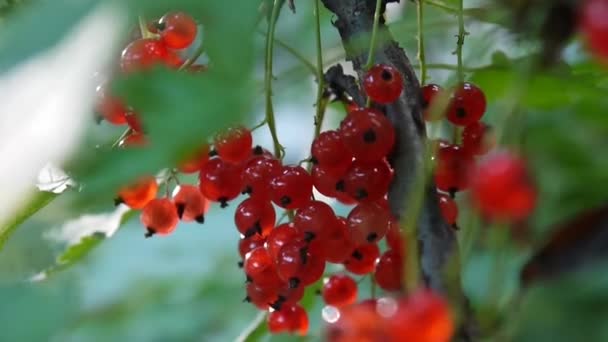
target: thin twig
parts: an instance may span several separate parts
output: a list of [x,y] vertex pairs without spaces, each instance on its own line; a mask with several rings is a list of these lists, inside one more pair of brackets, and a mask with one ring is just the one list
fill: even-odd
[[418,32],[418,56],[420,71],[420,81],[422,85],[426,84],[427,74],[427,70],[425,56],[424,30],[424,0],[418,0],[417,3]]

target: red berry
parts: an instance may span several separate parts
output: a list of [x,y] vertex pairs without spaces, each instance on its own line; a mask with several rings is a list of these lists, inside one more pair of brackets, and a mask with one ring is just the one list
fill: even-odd
[[281,162],[273,157],[259,156],[255,156],[247,162],[244,170],[243,177],[245,191],[249,194],[251,198],[255,198],[259,200],[271,200],[271,181],[281,173]]
[[121,57],[121,67],[124,72],[129,72],[138,71],[149,68],[157,64],[171,64],[174,57],[174,53],[168,51],[166,46],[159,40],[148,38],[142,38],[131,42],[123,51]]
[[422,87],[422,106],[424,119],[430,122],[439,120],[443,117],[436,115],[438,116],[432,116],[431,108],[432,108],[435,99],[443,90],[439,85],[433,84],[429,84]]
[[191,185],[181,185],[174,189],[173,199],[177,209],[178,216],[182,221],[187,222],[196,221],[200,223],[204,223],[204,215],[207,211],[209,207],[209,203],[205,197],[201,193],[198,187]]
[[348,151],[346,146],[339,132],[331,130],[321,133],[313,142],[311,148],[311,153],[314,163],[324,168],[328,172],[334,175],[341,175],[347,170],[352,162],[352,155]]
[[203,195],[211,201],[220,202],[223,207],[227,206],[227,202],[237,197],[240,193],[242,189],[242,167],[224,162],[221,158],[215,158],[208,161],[202,169],[200,175],[200,188]]
[[382,104],[387,104],[397,101],[403,90],[403,78],[397,69],[391,66],[378,64],[372,67],[366,74],[363,80],[363,88],[372,101]]
[[331,226],[334,226],[339,224],[332,208],[326,203],[319,201],[311,201],[302,207],[297,211],[293,221],[296,228],[300,233],[304,235],[306,239],[310,240],[314,239],[323,240],[326,238],[325,234]]
[[423,289],[412,294],[406,299],[399,300],[395,314],[389,320],[389,329],[396,341],[438,342],[447,342],[451,340],[454,333],[454,322],[450,310],[446,301],[429,290]]
[[125,115],[126,121],[130,128],[135,132],[139,132],[139,133],[143,132],[143,130],[141,122],[138,114],[132,111],[129,111],[125,113]]
[[148,141],[145,135],[141,133],[136,132],[132,132],[119,142],[118,146],[122,148],[133,147],[142,147],[147,145]]
[[372,109],[362,109],[350,114],[340,125],[340,133],[347,147],[356,159],[366,162],[380,161],[387,156],[392,149],[395,141],[395,131],[390,121],[382,114]]
[[264,247],[267,239],[258,234],[245,238],[240,239],[238,245],[239,253],[242,259],[245,259],[247,253],[259,247]]
[[[344,174],[337,176],[328,171],[324,168],[318,165],[313,165],[311,173],[313,181],[314,187],[322,194],[329,197],[337,197],[344,189],[344,179],[343,181]],[[342,196],[346,197],[346,195],[342,193]]]
[[291,288],[287,282],[279,288],[277,301],[273,302],[273,306],[275,310],[279,310],[283,305],[290,305],[297,304],[303,298],[305,290],[305,286],[300,286],[295,288]]
[[178,168],[180,172],[185,173],[193,173],[200,172],[209,160],[209,146],[206,144],[204,144],[188,156],[185,160],[181,162]]
[[175,49],[182,49],[191,45],[195,39],[197,32],[197,24],[191,16],[182,12],[171,12],[164,15],[159,21],[158,26],[161,40],[164,42],[167,47]]
[[268,269],[273,267],[273,263],[271,258],[267,251],[264,247],[259,247],[252,250],[245,256],[244,269],[245,273],[250,277],[254,279],[258,278]]
[[472,155],[484,155],[496,145],[496,138],[492,131],[492,128],[480,121],[478,121],[465,127],[462,134],[462,142],[464,151]]
[[298,241],[303,239],[304,237],[295,227],[293,223],[284,223],[271,230],[267,238],[266,247],[272,259],[276,261],[279,255],[281,248],[286,244],[294,241]]
[[246,290],[247,296],[245,300],[246,301],[251,303],[261,310],[268,310],[270,304],[276,301],[278,297],[277,289],[274,288],[264,287],[252,282],[251,282],[246,285]]
[[323,249],[323,253],[326,261],[334,263],[342,263],[349,258],[354,250],[355,246],[351,240],[346,221],[343,217],[337,217],[337,224],[331,225],[325,227],[324,239],[319,241]]
[[355,302],[357,297],[357,284],[350,276],[344,275],[334,275],[326,279],[325,279],[322,291],[323,298],[326,304],[338,307],[349,305]]
[[373,272],[376,261],[380,254],[378,246],[374,243],[370,243],[362,245],[355,248],[350,257],[344,263],[345,268],[350,272],[359,275],[364,275]]
[[354,244],[359,245],[367,243],[373,243],[382,239],[386,234],[393,223],[393,217],[389,210],[376,203],[361,203],[351,210],[347,218],[347,222],[349,229],[351,239]]
[[457,145],[446,144],[440,143],[440,146],[437,152],[437,163],[435,173],[435,177],[436,185],[440,190],[448,192],[452,194],[464,190],[468,187],[468,182],[471,170],[474,163],[473,158]]
[[244,162],[251,156],[252,142],[252,136],[249,129],[242,127],[234,127],[228,129],[228,130],[217,135],[214,140],[214,145],[218,155],[225,161],[230,163],[237,164]]
[[606,19],[608,16],[608,1],[604,0],[588,0],[583,4],[580,22],[582,31],[589,47],[595,55],[604,60],[608,60],[608,23]]
[[296,209],[302,207],[311,200],[312,194],[312,177],[307,173],[305,169],[299,166],[284,166],[282,169],[280,174],[271,181],[271,189],[272,201],[277,205],[286,209]]
[[465,82],[456,87],[453,94],[448,108],[447,115],[448,120],[454,124],[460,126],[466,126],[480,120],[486,109],[486,99],[482,90],[473,84]]
[[117,201],[125,204],[132,209],[141,209],[153,199],[155,198],[158,190],[158,185],[155,178],[151,176],[144,176],[131,185],[124,187],[119,190]]
[[341,308],[336,318],[329,321],[326,333],[326,341],[333,342],[351,342],[355,341],[360,342],[383,341],[398,341],[391,338],[386,319],[379,314],[376,308],[376,300],[370,300]]
[[130,111],[120,98],[112,96],[105,87],[102,85],[97,87],[96,91],[97,93],[97,101],[96,110],[105,120],[114,125],[124,125],[127,121],[126,114]]
[[471,178],[472,201],[484,216],[490,219],[501,220],[521,220],[527,218],[532,212],[536,203],[537,193],[535,187],[530,179],[524,160],[508,152],[502,151],[487,156],[478,165],[474,171]]
[[442,215],[447,223],[450,225],[455,225],[458,215],[458,207],[456,203],[450,196],[439,193],[438,196],[439,204]]
[[374,278],[379,287],[387,291],[398,291],[402,289],[403,281],[403,260],[404,254],[396,250],[390,249],[383,253],[376,264]]
[[389,248],[397,251],[403,254],[406,246],[403,238],[403,234],[398,222],[394,221],[388,231],[386,235],[386,241]]
[[319,254],[312,245],[303,240],[286,243],[281,249],[276,260],[277,270],[281,279],[289,283],[290,287],[294,288],[301,285],[308,286],[321,278],[325,267],[324,259]]
[[246,237],[248,237],[256,234],[264,236],[268,235],[275,224],[276,216],[274,208],[270,202],[266,201],[261,201],[251,198],[250,198],[243,201],[237,208],[235,212],[235,222],[239,232]]
[[392,180],[393,173],[387,161],[383,160],[375,162],[365,163],[356,160],[351,166],[344,178],[344,190],[348,196],[361,202],[374,202],[384,197],[388,191],[389,186]]
[[268,325],[270,332],[274,334],[283,333],[291,333],[303,336],[307,334],[309,325],[308,317],[306,312],[300,305],[284,305],[281,309],[271,312],[268,317]]
[[155,234],[166,235],[172,232],[176,227],[179,221],[175,205],[171,200],[164,198],[160,199],[154,199],[147,203],[143,209],[141,215],[141,222],[147,229],[146,237],[149,237]]

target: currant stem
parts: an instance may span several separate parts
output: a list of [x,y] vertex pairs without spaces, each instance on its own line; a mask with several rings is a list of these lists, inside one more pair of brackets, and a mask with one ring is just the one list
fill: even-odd
[[127,128],[119,137],[116,141],[113,142],[110,148],[112,149],[116,148],[121,141],[129,135],[132,131],[132,129],[131,128]]
[[422,85],[426,84],[427,74],[427,69],[425,57],[424,29],[424,0],[418,0],[417,3],[418,32],[418,58],[420,65],[420,81]]
[[383,0],[376,0],[376,5],[374,14],[373,25],[371,36],[369,52],[366,65],[364,67],[365,71],[369,69],[373,66],[375,50],[376,43],[377,37],[378,25],[381,14],[381,5]]
[[457,55],[457,65],[458,79],[460,83],[464,82],[465,76],[464,77],[463,59],[462,52],[466,34],[464,23],[464,0],[458,0],[458,35],[456,55]]
[[180,66],[178,70],[180,71],[185,69],[189,67],[194,64],[197,60],[205,51],[204,45],[201,41],[201,43],[194,52],[191,57],[190,57]]
[[440,1],[432,0],[422,0],[426,3],[431,6],[439,8],[443,10],[451,13],[456,14],[458,13],[458,9],[452,7]]
[[148,29],[147,24],[147,22],[144,16],[143,15],[139,15],[138,18],[139,27],[142,38],[150,38],[154,36]]
[[[317,59],[316,76],[318,85],[317,90],[316,113],[314,120],[314,138],[318,137],[321,131],[326,109],[326,101],[324,101],[324,93],[325,91],[323,67],[323,56],[321,34],[320,23],[319,0],[314,0],[314,4],[315,6],[314,11],[316,35]],[[312,163],[309,163],[308,168],[310,172],[312,166]]]
[[266,120],[272,137],[274,149],[274,153],[277,158],[282,159],[284,152],[284,147],[280,144],[276,128],[272,98],[272,83],[273,55],[275,30],[280,8],[280,0],[274,0],[273,7],[266,37],[266,49],[265,72],[265,86],[266,94],[265,98],[266,104]]

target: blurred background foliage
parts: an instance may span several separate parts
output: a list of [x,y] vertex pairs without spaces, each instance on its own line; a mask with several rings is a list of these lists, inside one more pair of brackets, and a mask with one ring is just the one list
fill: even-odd
[[[134,214],[111,239],[95,236],[66,252],[66,245],[49,238],[58,226],[85,213],[111,212],[115,189],[143,172],[154,172],[176,162],[216,131],[238,121],[251,127],[263,120],[264,18],[258,23],[258,1],[231,2],[192,0],[121,2],[136,27],[137,14],[152,18],[174,9],[186,10],[203,24],[205,48],[214,68],[200,76],[158,69],[141,74],[117,78],[114,89],[145,116],[152,144],[150,149],[129,151],[104,149],[122,132],[104,123],[91,126],[77,154],[67,168],[84,185],[82,192],[67,191],[37,211],[41,198],[35,197],[23,215],[27,220],[10,228],[14,233],[0,251],[0,341],[226,341],[235,339],[258,314],[254,308],[243,303],[244,281],[236,249],[238,234],[232,224],[234,205],[225,210],[213,205],[203,226],[183,223],[171,237],[144,240],[142,228]],[[503,144],[522,152],[528,158],[541,191],[538,211],[515,235],[502,230],[489,230],[470,210],[461,210],[459,239],[461,244],[464,288],[478,314],[486,340],[547,341],[607,341],[608,329],[604,323],[608,315],[608,274],[604,264],[520,291],[519,272],[532,253],[545,243],[555,225],[585,209],[606,204],[608,177],[608,97],[608,69],[589,58],[580,39],[569,39],[559,64],[539,70],[534,63],[542,42],[534,28],[541,26],[543,15],[531,17],[538,22],[521,35],[514,32],[514,8],[489,1],[465,1],[467,35],[464,49],[467,77],[485,90],[490,108],[483,119],[497,128]],[[309,61],[314,61],[315,47],[312,4],[298,1],[295,15],[284,8],[278,21],[277,38],[282,42],[275,47],[274,97],[279,136],[287,151],[286,163],[305,159],[312,135],[315,94],[314,75],[281,44],[293,48]],[[1,73],[32,55],[56,43],[76,22],[101,1],[0,1],[0,69]],[[456,81],[454,68],[457,26],[453,11],[456,1],[428,1],[424,30],[431,82],[449,86]],[[415,63],[417,26],[414,2],[404,1],[399,5],[389,5],[388,22],[394,36]],[[326,67],[344,58],[339,36],[331,24],[332,15],[323,8],[321,22]],[[311,305],[311,341],[320,339],[321,303],[312,296]],[[325,127],[334,127],[344,114],[341,106],[330,106]],[[255,132],[256,142],[271,149],[270,136],[263,127]],[[282,340],[286,337],[270,337],[261,329],[253,340]],[[43,270],[51,270],[43,281],[27,282]],[[430,127],[433,132],[448,134],[444,127]],[[183,177],[182,182],[196,182],[196,178]],[[467,208],[465,197],[460,208]],[[2,239],[9,238],[2,228]]]

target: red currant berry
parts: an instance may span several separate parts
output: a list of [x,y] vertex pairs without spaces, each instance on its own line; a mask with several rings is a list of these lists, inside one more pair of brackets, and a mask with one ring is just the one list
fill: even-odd
[[274,226],[276,218],[275,210],[271,203],[267,201],[261,201],[251,198],[250,198],[243,201],[237,208],[235,212],[235,222],[239,232],[246,237],[248,237],[256,234],[264,236],[268,235]]
[[326,261],[334,263],[342,263],[349,258],[354,250],[355,246],[351,240],[346,221],[346,219],[342,217],[337,217],[337,224],[331,225],[325,227],[324,239],[319,241],[323,249],[323,253]]
[[155,178],[151,176],[144,176],[132,184],[119,190],[118,197],[116,201],[118,203],[124,203],[132,209],[141,209],[153,199],[155,198],[158,190],[158,185]]
[[277,289],[259,286],[260,285],[251,282],[246,285],[246,290],[247,296],[244,300],[251,303],[261,310],[268,310],[270,304],[276,301],[278,297]]
[[294,288],[302,285],[307,286],[321,278],[325,267],[325,262],[321,255],[307,242],[302,240],[286,243],[281,249],[276,260],[277,270],[281,279],[289,283],[290,287]]
[[450,225],[455,225],[458,215],[458,207],[455,201],[450,197],[444,194],[438,194],[439,204],[442,215],[447,223]]
[[335,131],[327,131],[320,134],[313,142],[311,148],[311,152],[313,163],[317,164],[322,167],[327,171],[334,175],[341,175],[347,170],[352,162],[352,155],[348,151],[344,142],[339,132]]
[[227,202],[235,198],[240,194],[242,187],[242,167],[227,163],[219,158],[215,158],[208,161],[202,169],[200,175],[200,188],[203,195],[211,201],[220,202],[222,207],[227,207]]
[[454,333],[454,322],[450,310],[446,301],[429,290],[423,289],[412,294],[406,299],[399,300],[396,313],[389,320],[389,329],[396,341],[438,342],[447,342],[451,340]]
[[373,272],[376,261],[379,257],[380,253],[378,246],[374,243],[370,243],[356,247],[349,258],[344,263],[345,268],[350,272],[354,274],[360,275],[364,275]]
[[205,197],[201,193],[198,187],[191,185],[181,185],[174,189],[173,197],[177,210],[178,216],[182,221],[187,222],[196,221],[200,223],[204,223],[204,215],[207,211],[209,207],[209,203]]
[[293,221],[296,228],[307,240],[317,239],[322,240],[326,238],[325,234],[331,226],[334,226],[339,224],[332,208],[326,203],[319,201],[312,201],[297,210],[297,211]]
[[118,98],[111,95],[104,86],[98,86],[96,92],[97,90],[97,101],[96,110],[101,116],[105,120],[114,125],[123,125],[127,122],[126,113],[129,111],[125,104]]
[[249,193],[250,197],[260,200],[271,200],[271,181],[281,173],[281,162],[273,157],[269,158],[264,156],[255,156],[247,162],[244,170],[243,177],[245,192]]
[[191,45],[195,39],[197,32],[197,25],[194,19],[188,14],[181,12],[172,12],[164,15],[159,21],[158,26],[161,40],[164,42],[167,47],[175,49],[182,49]]
[[304,236],[296,229],[293,223],[284,223],[271,230],[267,238],[266,247],[272,259],[276,261],[278,259],[279,253],[281,249],[285,244],[296,241],[303,240]]
[[350,168],[344,178],[344,189],[347,195],[356,200],[362,202],[374,202],[384,197],[388,191],[389,186],[392,180],[393,173],[388,163],[385,159],[377,162],[365,163],[358,161],[353,162]]
[[393,223],[393,217],[389,210],[376,203],[361,203],[351,210],[347,218],[347,222],[349,229],[351,240],[357,245],[376,242],[382,239],[386,234]]
[[264,247],[266,242],[266,238],[265,238],[260,235],[254,235],[249,237],[240,239],[238,245],[239,253],[242,259],[245,259],[246,255],[254,249],[260,247]]
[[338,307],[349,305],[355,303],[357,296],[357,283],[350,276],[344,275],[334,275],[324,280],[322,291],[322,295],[326,304]]
[[496,144],[496,138],[491,127],[479,121],[466,126],[462,134],[463,150],[472,155],[481,155],[485,154],[493,148]]
[[278,296],[276,301],[271,304],[271,307],[276,310],[280,310],[283,305],[291,305],[296,304],[303,298],[305,290],[305,286],[300,286],[295,288],[291,288],[288,283],[284,283],[278,290]]
[[394,221],[388,231],[386,235],[386,240],[387,244],[390,249],[395,250],[403,254],[405,250],[406,245],[403,239],[403,234],[398,222]]
[[363,88],[372,101],[382,104],[389,104],[396,101],[403,91],[403,78],[397,69],[391,66],[378,64],[369,69],[363,80]]
[[[326,341],[331,342],[349,342],[356,341],[360,342],[383,341],[400,341],[391,338],[386,319],[379,314],[377,310],[376,300],[366,300],[366,301],[345,307],[340,308],[337,320],[333,318],[328,319],[329,324],[326,331]],[[411,340],[403,340],[408,342]]]
[[402,289],[403,273],[403,254],[396,250],[390,249],[383,253],[376,264],[374,278],[379,287],[387,291],[398,291]]
[[582,31],[590,49],[595,55],[604,60],[608,60],[608,25],[606,19],[608,16],[608,2],[605,0],[588,0],[583,4],[580,22]]
[[502,151],[487,156],[478,165],[474,171],[471,179],[472,183],[472,199],[474,204],[484,216],[490,219],[501,220],[523,220],[531,214],[536,204],[537,194],[535,187],[530,179],[524,160],[508,152]]
[[452,97],[448,108],[447,115],[448,120],[455,125],[462,126],[466,126],[480,120],[486,109],[486,99],[482,90],[473,84],[466,82],[457,86]]
[[284,305],[281,309],[271,312],[268,317],[268,325],[270,332],[274,334],[283,333],[291,333],[303,336],[307,334],[309,325],[308,317],[306,312],[300,305]]
[[125,113],[125,115],[126,121],[129,127],[135,132],[142,133],[143,131],[142,125],[138,114],[132,111],[129,111]]
[[445,144],[441,144],[437,153],[437,164],[435,172],[435,179],[436,185],[440,190],[448,192],[452,195],[459,191],[465,190],[468,186],[468,182],[471,170],[474,164],[473,158],[457,145]]
[[312,194],[312,177],[307,173],[305,169],[299,166],[284,166],[281,171],[280,175],[274,178],[271,182],[271,189],[272,201],[277,205],[286,209],[296,209],[302,207],[311,200]]
[[141,133],[136,132],[132,132],[124,138],[119,142],[118,146],[122,148],[135,147],[142,147],[147,145],[148,141],[145,135]]
[[188,174],[193,173],[200,172],[209,160],[209,147],[206,143],[199,148],[191,154],[183,161],[180,164],[178,168],[180,172]]
[[225,161],[230,163],[237,164],[244,162],[251,156],[252,142],[252,136],[249,129],[242,127],[228,128],[230,129],[217,135],[214,140],[214,145],[218,155]]
[[429,84],[422,87],[422,106],[424,119],[429,122],[441,120],[441,116],[432,116],[431,108],[432,108],[435,98],[444,90],[439,85],[433,84]]
[[123,51],[121,57],[121,69],[125,72],[129,72],[138,71],[149,68],[156,64],[165,64],[172,59],[174,54],[168,51],[166,46],[159,40],[148,38],[143,38],[131,42]]
[[392,149],[395,141],[395,131],[390,121],[382,114],[372,109],[362,109],[350,114],[340,125],[340,133],[347,147],[356,159],[361,161],[368,162],[378,161],[387,156]]
[[313,165],[311,173],[314,187],[322,194],[329,197],[337,197],[339,192],[344,192],[344,184],[343,175],[337,176],[328,171],[324,168],[318,165]]
[[250,277],[254,279],[258,278],[268,269],[273,267],[273,263],[271,258],[267,251],[264,247],[259,247],[252,250],[245,256],[244,269],[245,273]]
[[175,204],[169,199],[164,198],[162,199],[154,199],[147,203],[143,209],[141,215],[141,221],[148,231],[145,236],[149,237],[155,234],[166,235],[171,233],[176,227],[179,221]]

